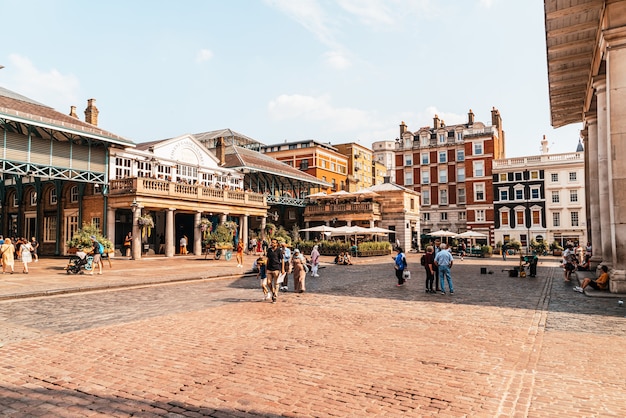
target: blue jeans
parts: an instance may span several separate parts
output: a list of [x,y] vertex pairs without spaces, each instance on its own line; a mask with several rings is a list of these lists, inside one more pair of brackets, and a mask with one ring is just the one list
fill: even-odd
[[442,292],[445,292],[445,283],[444,279],[447,279],[449,290],[451,293],[454,292],[452,280],[450,272],[450,267],[446,265],[439,265],[439,270],[440,288]]

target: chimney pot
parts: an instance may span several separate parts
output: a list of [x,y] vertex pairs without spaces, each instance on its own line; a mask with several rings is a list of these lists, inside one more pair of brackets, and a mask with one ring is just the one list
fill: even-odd
[[85,121],[90,124],[97,126],[98,124],[98,117],[99,111],[95,105],[95,99],[91,98],[93,99],[88,99],[88,104],[86,109],[85,110]]
[[69,115],[74,118],[79,119],[76,112],[76,106],[71,106]]

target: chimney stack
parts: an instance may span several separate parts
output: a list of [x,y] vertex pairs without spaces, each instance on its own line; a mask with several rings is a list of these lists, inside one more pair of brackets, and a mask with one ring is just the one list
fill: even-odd
[[76,106],[71,106],[69,115],[74,118],[77,119],[79,119],[76,112]]
[[439,124],[439,118],[437,113],[433,119],[433,127],[434,129],[438,129],[440,127]]
[[474,124],[474,114],[472,110],[473,109],[470,109],[468,115],[468,125],[470,125],[470,126]]
[[492,116],[492,126],[494,126],[500,129],[502,125],[502,120],[499,111],[494,107],[493,107],[491,112]]
[[225,142],[223,137],[218,137],[216,143],[216,157],[218,158],[220,167],[225,165]]
[[98,116],[99,112],[96,106],[95,105],[95,98],[94,100],[93,98],[88,100],[88,104],[86,109],[85,110],[85,121],[90,124],[97,126],[98,124]]
[[407,131],[407,126],[403,120],[400,125],[400,138],[402,138],[404,133],[408,132]]

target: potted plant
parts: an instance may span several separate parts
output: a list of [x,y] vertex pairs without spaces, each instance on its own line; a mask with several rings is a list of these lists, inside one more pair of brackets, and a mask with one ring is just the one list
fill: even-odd
[[550,250],[551,250],[553,255],[556,256],[561,256],[562,254],[563,248],[559,243],[559,242],[555,240],[551,245],[550,243]]
[[482,245],[481,248],[482,257],[491,257],[493,253],[493,248],[489,245]]
[[152,217],[149,213],[139,217],[137,221],[138,225],[140,226],[142,238],[151,236],[151,231],[154,226],[154,222]]
[[201,218],[201,220],[199,226],[198,226],[201,232],[202,238],[203,242],[204,241],[208,240],[212,230],[212,225],[211,221],[207,218]]
[[78,229],[74,234],[71,239],[66,242],[68,248],[70,253],[74,252],[80,248],[88,249],[94,247],[90,236],[95,236],[97,241],[101,243],[104,248],[104,252],[110,255],[114,252],[114,245],[106,238],[102,235],[98,227],[92,223],[85,223],[82,228]]

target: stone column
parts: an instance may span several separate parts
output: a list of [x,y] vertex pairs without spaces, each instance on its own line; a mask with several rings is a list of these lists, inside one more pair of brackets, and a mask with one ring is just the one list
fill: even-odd
[[602,264],[612,267],[612,248],[610,234],[610,226],[611,222],[610,217],[609,177],[608,162],[608,138],[607,124],[608,124],[607,111],[606,79],[602,77],[593,82],[596,90],[597,102],[597,112],[598,118],[597,122],[598,144],[598,188],[599,218],[601,234],[601,242],[593,243],[594,248],[601,246]]
[[229,214],[221,214],[220,217],[220,225],[225,223],[227,220],[227,215]]
[[[142,246],[141,237],[141,228],[138,223],[138,219],[141,215],[143,206],[137,205],[132,207],[132,236],[131,259],[136,260],[141,258],[141,244]],[[135,205],[135,203],[132,204]]]
[[249,227],[249,215],[244,215],[240,217],[241,230],[241,234],[240,238],[242,241],[246,250],[247,251],[249,239],[248,231]]
[[166,213],[165,226],[165,257],[174,257],[175,253],[175,245],[174,241],[175,233],[174,214],[175,208],[168,208]]
[[266,229],[267,221],[267,217],[266,215],[261,218],[261,237],[262,239],[266,239]]
[[610,288],[611,292],[618,293],[626,292],[626,165],[623,158],[626,154],[626,120],[624,116],[626,112],[626,67],[626,34],[621,30],[610,30],[603,34],[608,41],[607,56],[607,85],[608,129],[607,136],[609,181],[610,223],[610,232],[612,236],[611,259],[611,264],[614,269],[611,273]]
[[599,198],[598,149],[598,135],[597,114],[586,114],[587,133],[588,131],[587,143],[585,147],[586,161],[588,176],[585,180],[586,198],[588,203],[589,217],[588,221],[591,225],[591,235],[589,239],[592,244],[592,256],[591,260],[593,270],[602,260],[602,235],[599,222],[600,216]]
[[107,210],[107,239],[109,239],[115,248],[115,209],[108,205]]
[[197,211],[194,216],[194,236],[193,251],[194,255],[198,256],[202,255],[202,233],[200,229],[200,224],[202,212],[201,211]]

